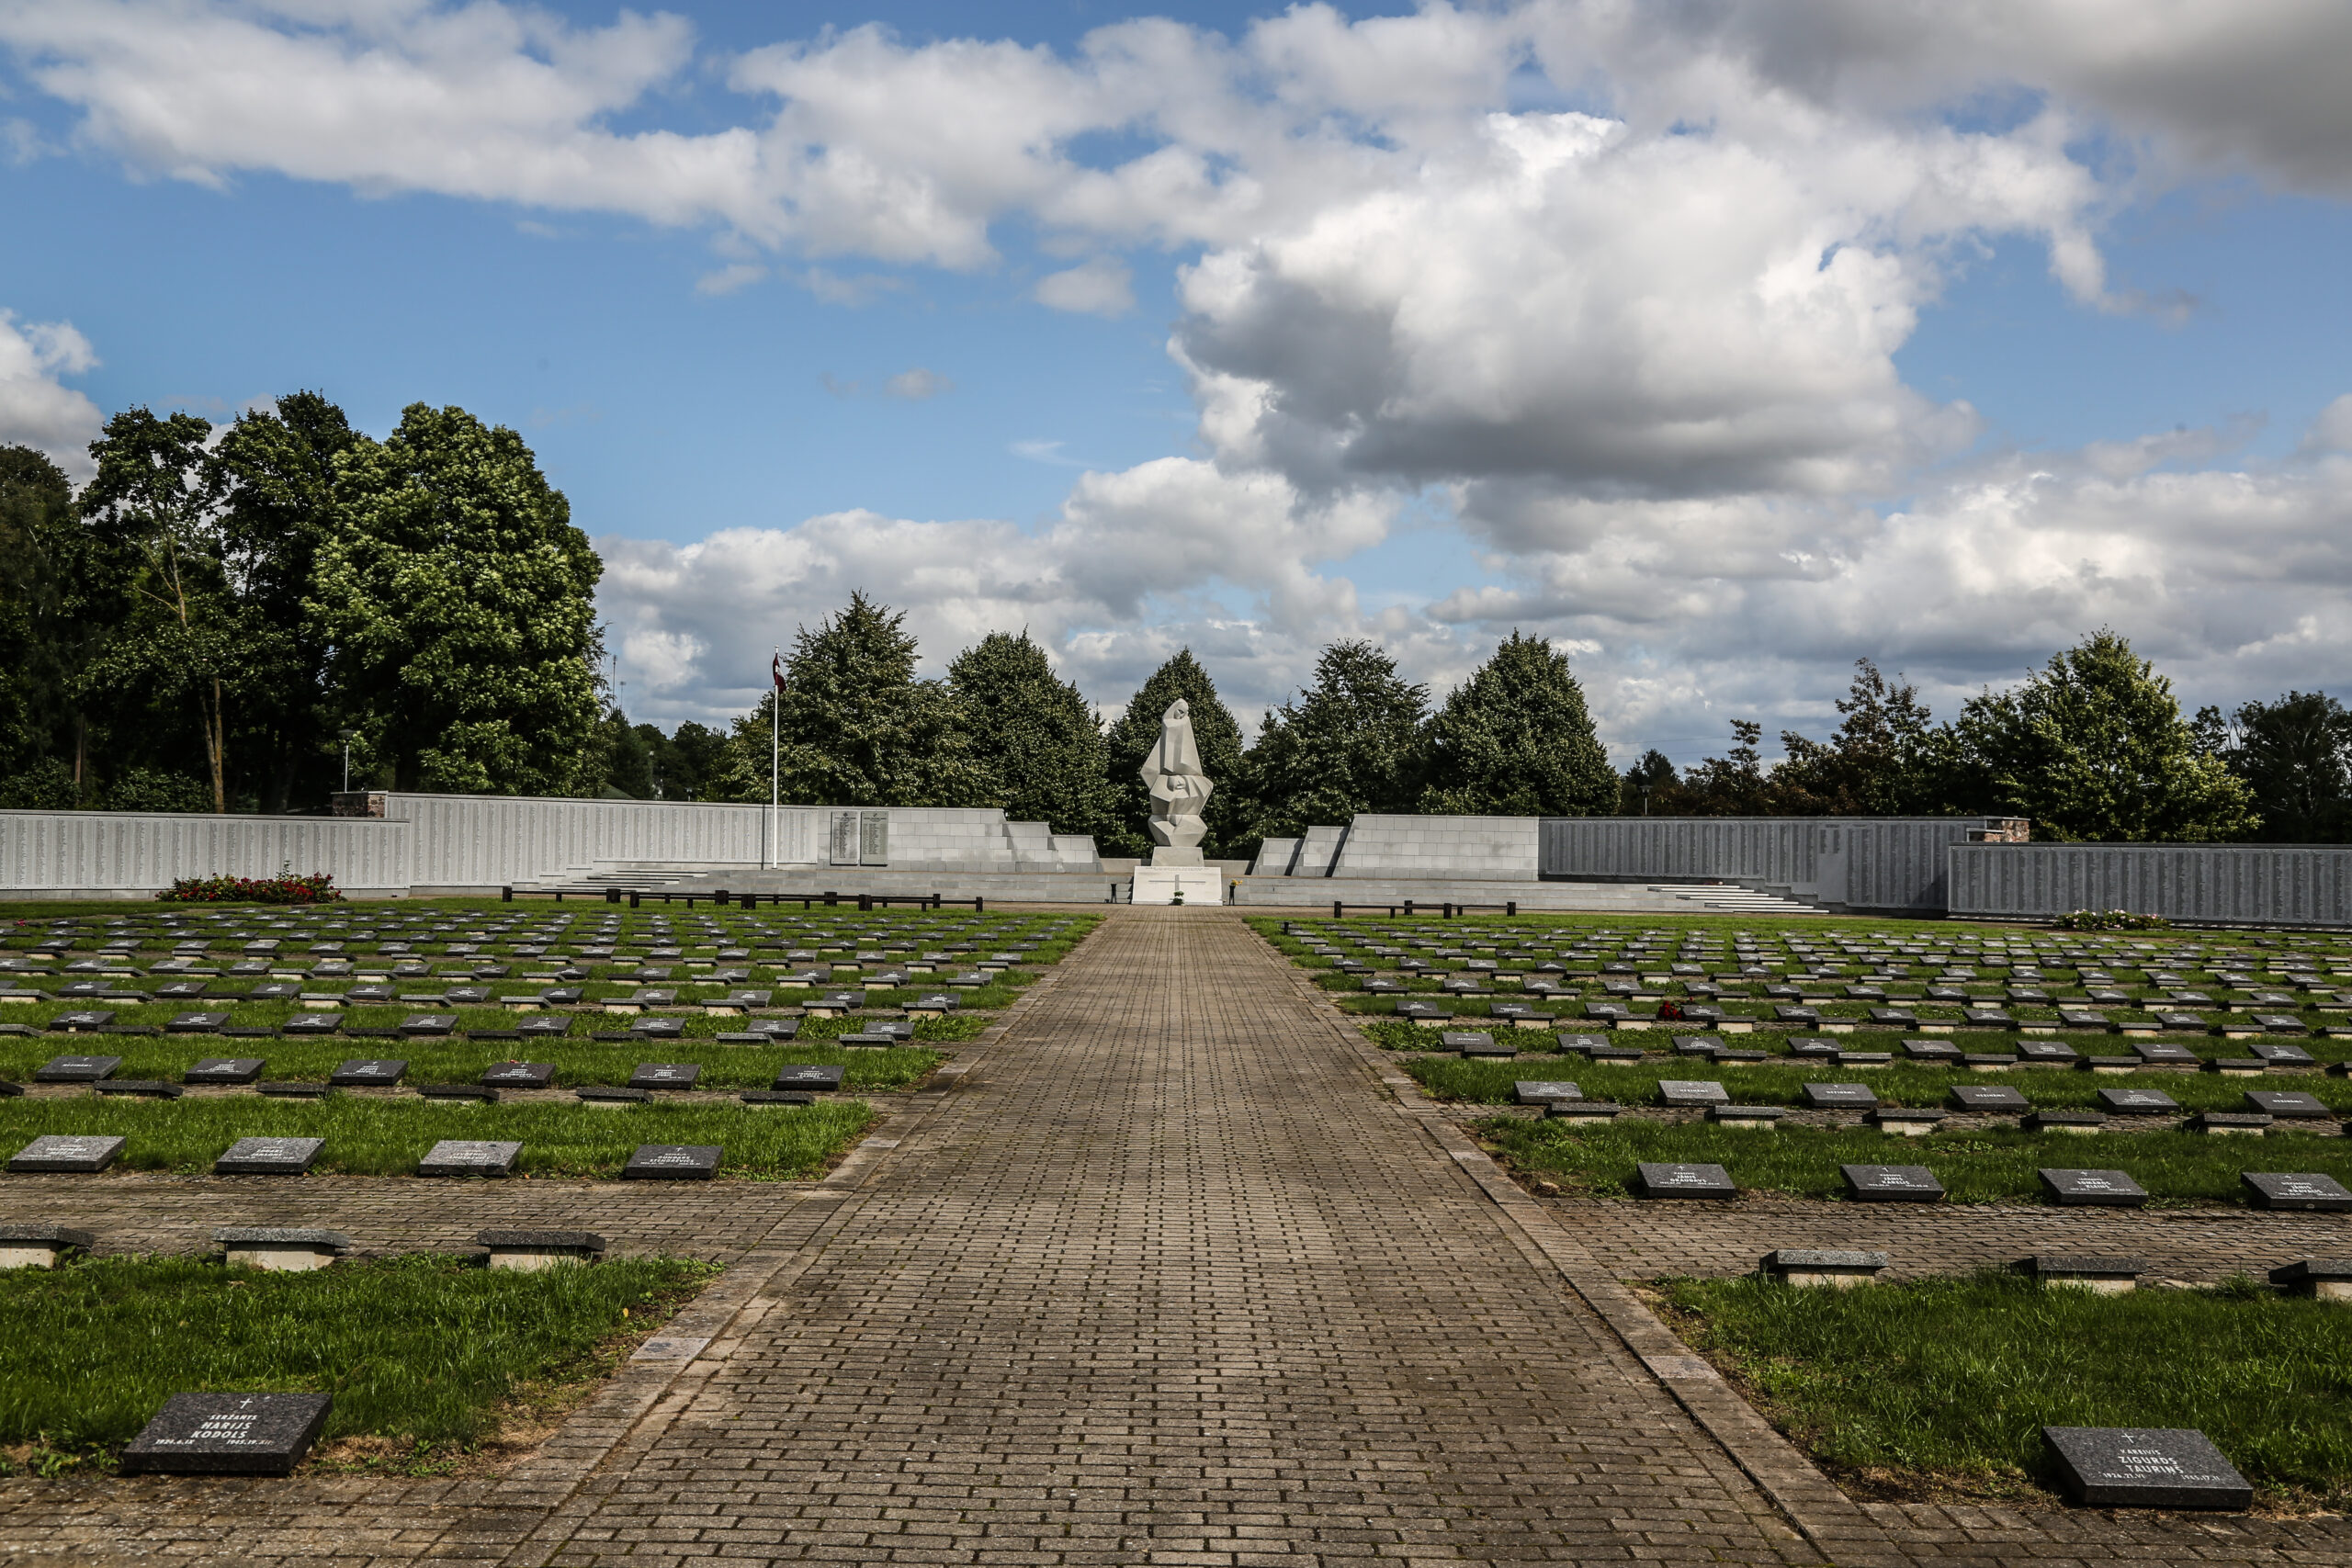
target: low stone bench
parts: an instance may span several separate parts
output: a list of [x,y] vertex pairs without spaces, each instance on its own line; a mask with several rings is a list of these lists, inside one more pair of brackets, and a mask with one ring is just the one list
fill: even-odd
[[213,1232],[213,1241],[224,1248],[227,1263],[274,1271],[305,1271],[325,1268],[351,1250],[353,1244],[348,1235],[332,1230],[297,1227],[220,1227]]
[[600,1260],[607,1247],[606,1238],[595,1233],[560,1230],[482,1230],[474,1240],[486,1250],[486,1267],[494,1269],[538,1270],[565,1264],[587,1264]]

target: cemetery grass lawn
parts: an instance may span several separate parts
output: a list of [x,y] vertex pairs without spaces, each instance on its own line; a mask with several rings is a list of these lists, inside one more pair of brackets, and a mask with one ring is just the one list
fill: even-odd
[[[2161,1070],[2108,1077],[2076,1069],[2029,1067],[1990,1074],[1896,1062],[1866,1069],[1781,1055],[1765,1064],[1718,1064],[1700,1058],[1659,1058],[1636,1065],[1594,1064],[1571,1055],[1549,1054],[1507,1060],[1464,1058],[1454,1055],[1422,1055],[1399,1065],[1436,1098],[1496,1104],[1512,1104],[1517,1080],[1566,1080],[1577,1083],[1587,1100],[1656,1108],[1660,1079],[1719,1081],[1736,1103],[1801,1106],[1804,1083],[1861,1083],[1883,1102],[1900,1107],[1953,1109],[1946,1100],[1951,1087],[2013,1087],[2039,1110],[2098,1110],[2102,1089],[2154,1089],[2168,1095],[2188,1114],[2202,1111],[2242,1111],[2247,1089],[2309,1092],[2341,1115],[2352,1113],[2352,1080],[2308,1073],[2245,1077]],[[2280,1122],[2267,1136],[2280,1136],[2291,1123]],[[2262,1145],[2239,1141],[2235,1146],[2250,1150]],[[1420,1031],[1434,1046],[1436,1031]]]
[[[217,1035],[139,1036],[56,1033],[29,1038],[0,1036],[0,1079],[29,1084],[40,1066],[61,1055],[120,1055],[115,1079],[179,1081],[187,1069],[206,1057],[262,1058],[266,1081],[325,1081],[342,1062],[363,1057],[407,1060],[402,1085],[476,1084],[488,1067],[503,1061],[530,1060],[553,1064],[558,1088],[625,1085],[636,1066],[646,1063],[698,1064],[704,1068],[696,1088],[710,1089],[768,1089],[783,1065],[842,1065],[846,1090],[887,1091],[907,1088],[930,1074],[948,1054],[922,1046],[848,1049],[833,1043],[831,1035],[810,1034],[807,1043],[760,1046],[720,1044],[707,1034],[669,1040],[594,1041],[584,1021],[568,1036],[556,1039],[471,1042],[458,1038],[222,1038]],[[170,1011],[165,1009],[124,1009],[122,1012]]]
[[334,1400],[318,1453],[325,1467],[445,1474],[507,1438],[506,1448],[543,1428],[718,1273],[717,1266],[676,1258],[629,1258],[532,1272],[485,1269],[468,1258],[421,1254],[336,1264],[311,1273],[269,1273],[179,1255],[89,1258],[56,1269],[17,1269],[0,1274],[0,1333],[11,1349],[0,1361],[0,1472],[68,1476],[106,1469],[171,1393],[187,1391],[329,1392]]
[[608,1110],[564,1100],[469,1105],[362,1091],[302,1101],[242,1094],[155,1101],[81,1096],[0,1099],[0,1153],[11,1154],[39,1135],[122,1135],[128,1142],[112,1169],[209,1173],[214,1161],[240,1137],[322,1137],[313,1174],[412,1176],[420,1159],[440,1140],[520,1141],[516,1176],[616,1180],[634,1148],[644,1144],[720,1145],[719,1179],[816,1179],[871,1126],[876,1113],[863,1100],[848,1100],[754,1110],[729,1101],[651,1102]]
[[2147,1290],[2108,1297],[1992,1272],[1841,1290],[1792,1288],[1752,1279],[1663,1280],[1644,1295],[1796,1443],[1865,1496],[1921,1500],[1961,1495],[2035,1500],[2034,1483],[2053,1488],[2040,1431],[2045,1426],[2192,1427],[2202,1431],[2256,1488],[2257,1507],[2270,1512],[2343,1507],[2352,1497],[2352,1343],[2342,1305],[2278,1295],[2249,1278],[2205,1290]]
[[2258,1141],[2181,1133],[2035,1134],[2007,1127],[1905,1138],[1871,1129],[1788,1126],[1770,1131],[1633,1118],[1581,1122],[1497,1117],[1478,1124],[1479,1137],[1525,1179],[1549,1181],[1576,1196],[1632,1196],[1639,1162],[1721,1164],[1744,1193],[1843,1200],[1842,1164],[1924,1165],[1945,1189],[1947,1202],[2043,1203],[2037,1168],[2123,1169],[2151,1194],[2151,1207],[2245,1203],[2240,1174],[2245,1170],[2319,1172],[2352,1186],[2352,1140],[2274,1133]]

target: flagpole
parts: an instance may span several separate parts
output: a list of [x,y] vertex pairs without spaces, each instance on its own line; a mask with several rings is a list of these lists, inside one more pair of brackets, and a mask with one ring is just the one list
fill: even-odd
[[[777,846],[778,807],[780,798],[779,775],[780,744],[779,736],[781,682],[774,680],[777,663],[772,663],[772,681],[774,688],[771,694],[772,742],[772,799],[767,838],[771,855]],[[775,650],[775,660],[780,662],[780,645]]]

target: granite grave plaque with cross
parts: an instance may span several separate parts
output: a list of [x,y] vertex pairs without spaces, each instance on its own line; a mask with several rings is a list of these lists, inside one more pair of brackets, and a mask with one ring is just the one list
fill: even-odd
[[183,1083],[193,1084],[235,1085],[254,1082],[266,1065],[262,1058],[208,1058],[199,1060],[183,1073]]
[[1642,1195],[1652,1199],[1732,1199],[1736,1197],[1736,1189],[1724,1167],[1714,1164],[1659,1163],[1643,1162],[1637,1166],[1637,1181]]
[[2352,1192],[2328,1175],[2318,1173],[2279,1173],[2241,1172],[2241,1180],[2254,1207],[2273,1210],[2334,1212],[2352,1211]]
[[621,1172],[623,1179],[709,1180],[714,1178],[723,1151],[719,1145],[679,1145],[649,1144],[637,1146]]
[[524,1145],[517,1141],[444,1140],[436,1142],[418,1164],[419,1177],[504,1177],[510,1174]]
[[2120,1170],[2043,1168],[2038,1169],[2037,1176],[2052,1201],[2061,1206],[2141,1207],[2147,1201],[2149,1193],[2126,1173]]
[[324,1427],[332,1403],[330,1394],[315,1393],[182,1393],[173,1395],[123,1452],[120,1466],[127,1472],[220,1473],[286,1476],[304,1459]]
[[301,1175],[309,1170],[324,1145],[322,1138],[261,1136],[239,1139],[216,1160],[214,1173],[225,1175]]
[[1860,1201],[1939,1201],[1945,1192],[1927,1167],[1861,1164],[1845,1164],[1840,1168],[1849,1200]]
[[105,1171],[119,1156],[127,1143],[123,1136],[49,1135],[38,1136],[9,1159],[7,1170],[17,1173],[88,1174]]
[[2132,1429],[2046,1427],[2042,1429],[2056,1472],[2068,1493],[2083,1506],[2244,1510],[2252,1506],[2252,1487],[2201,1432],[2191,1429]]

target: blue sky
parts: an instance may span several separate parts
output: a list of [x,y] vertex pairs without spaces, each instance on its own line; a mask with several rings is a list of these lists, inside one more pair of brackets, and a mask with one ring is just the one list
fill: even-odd
[[91,0],[0,12],[8,210],[40,217],[0,254],[0,434],[71,455],[93,419],[138,402],[225,417],[298,386],[322,389],[378,434],[412,400],[460,404],[524,433],[614,567],[604,595],[634,716],[716,719],[749,701],[770,645],[863,587],[906,609],[934,665],[989,626],[1028,626],[1091,697],[1114,705],[1176,646],[1193,645],[1245,713],[1294,690],[1330,638],[1371,636],[1442,693],[1517,625],[1569,647],[1618,759],[1648,745],[1691,761],[1741,716],[1819,731],[1856,656],[1907,671],[1941,710],[2102,624],[2125,631],[2197,701],[2232,702],[2346,679],[2346,446],[2352,446],[2352,216],[2333,174],[2352,146],[2333,8],[2284,4],[2258,25],[2185,6],[2130,52],[2104,39],[2097,4],[2033,7],[1988,33],[1903,7],[1910,34],[1845,40],[1838,6],[1743,8],[1702,38],[1577,5],[1291,11],[1188,6],[1181,16],[1103,6],[684,6],[640,34],[614,8]]

